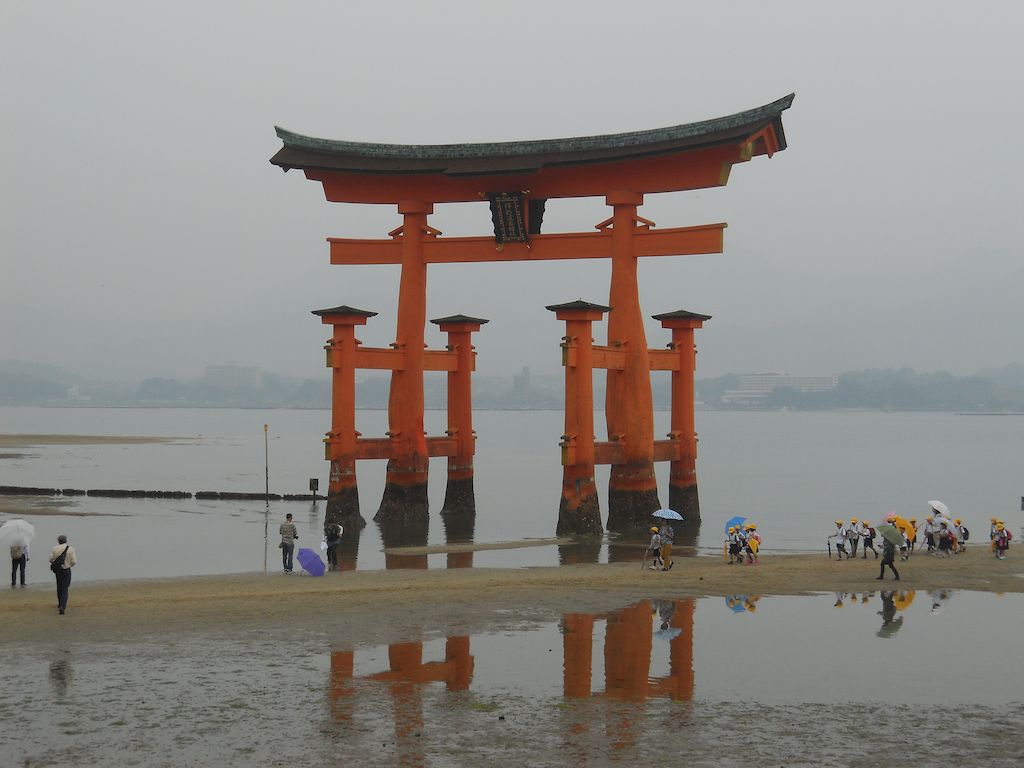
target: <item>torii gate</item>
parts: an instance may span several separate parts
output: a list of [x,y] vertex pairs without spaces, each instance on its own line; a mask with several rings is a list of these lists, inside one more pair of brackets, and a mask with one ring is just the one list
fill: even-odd
[[[401,264],[395,349],[402,352],[402,368],[393,368],[389,407],[388,470],[383,498],[375,520],[396,523],[426,520],[428,451],[423,429],[424,328],[426,321],[426,266],[433,263],[519,261],[608,257],[612,263],[608,346],[623,349],[623,366],[608,370],[605,414],[609,439],[622,443],[609,478],[609,530],[634,529],[646,525],[649,514],[660,506],[654,472],[653,414],[649,359],[637,283],[638,257],[717,253],[723,250],[724,223],[656,230],[653,223],[637,214],[646,194],[725,186],[734,164],[786,149],[781,116],[795,98],[792,94],[770,104],[722,118],[649,131],[542,141],[441,145],[370,144],[308,137],[277,128],[283,146],[270,161],[285,170],[302,169],[307,178],[321,183],[328,201],[395,205],[403,221],[385,240],[329,238],[331,264]],[[596,225],[597,232],[540,234],[544,208],[548,198],[603,196],[613,215]],[[489,200],[494,236],[445,238],[426,222],[435,204]],[[333,477],[328,490],[328,517],[359,516]],[[695,485],[671,493],[684,516],[699,521]]]

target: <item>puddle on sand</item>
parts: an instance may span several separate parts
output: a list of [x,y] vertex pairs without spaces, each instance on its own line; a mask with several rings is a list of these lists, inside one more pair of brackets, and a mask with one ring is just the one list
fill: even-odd
[[1017,766],[1024,755],[1017,732],[1024,710],[1018,676],[1013,671],[1022,624],[1023,597],[969,592],[877,592],[796,597],[731,596],[724,598],[646,600],[606,613],[569,613],[524,625],[495,609],[493,625],[444,635],[424,628],[388,645],[336,643],[318,616],[302,627],[238,637],[194,635],[135,643],[16,649],[0,669],[0,687],[9,694],[0,703],[0,765],[238,765],[333,764],[434,766],[494,764],[598,765],[664,761],[689,765],[875,765],[885,753],[902,766],[934,765],[955,754],[958,765]]

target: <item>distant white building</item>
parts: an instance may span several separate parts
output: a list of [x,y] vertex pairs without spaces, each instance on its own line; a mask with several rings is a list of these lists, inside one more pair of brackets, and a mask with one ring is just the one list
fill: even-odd
[[766,398],[777,388],[788,388],[805,393],[834,391],[838,385],[838,376],[792,376],[782,373],[755,373],[739,375],[739,388],[735,390],[727,390],[722,397],[722,402],[739,404],[746,403],[755,403]]
[[263,372],[261,368],[255,367],[245,367],[233,365],[224,366],[209,366],[205,368],[204,383],[208,385],[226,389],[251,388],[257,389],[262,386]]

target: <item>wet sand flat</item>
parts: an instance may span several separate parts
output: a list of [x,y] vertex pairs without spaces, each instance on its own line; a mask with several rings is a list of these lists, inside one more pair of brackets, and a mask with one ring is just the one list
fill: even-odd
[[[506,606],[511,609],[527,605],[553,610],[616,605],[637,596],[697,596],[742,593],[778,595],[901,588],[907,590],[950,589],[1005,593],[1024,593],[1024,561],[998,561],[980,548],[950,559],[918,555],[897,564],[903,579],[878,581],[878,560],[834,561],[819,555],[765,555],[759,565],[730,565],[716,557],[678,558],[671,572],[650,572],[638,562],[520,569],[480,569],[363,571],[330,573],[321,578],[270,573],[72,584],[68,616],[59,617],[63,631],[72,621],[76,640],[124,639],[150,633],[181,632],[220,627],[272,627],[331,612],[343,617],[354,638],[361,627],[380,635],[400,615],[399,626],[443,614],[469,621]],[[53,609],[52,578],[27,590],[0,591],[0,643],[47,642],[58,619]],[[42,579],[36,564],[34,578]]]
[[191,439],[190,438],[159,436],[103,435],[35,434],[0,434],[0,448],[18,448],[53,445],[133,445],[167,443]]

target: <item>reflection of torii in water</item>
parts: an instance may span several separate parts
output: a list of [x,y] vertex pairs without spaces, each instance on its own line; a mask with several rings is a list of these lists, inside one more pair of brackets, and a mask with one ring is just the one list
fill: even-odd
[[[674,606],[669,624],[671,628],[681,630],[670,639],[670,668],[667,677],[650,678],[650,664],[654,638],[651,602],[646,600],[635,605],[607,615],[604,650],[605,668],[605,691],[594,695],[591,689],[594,614],[567,614],[563,619],[564,675],[563,693],[567,699],[587,699],[596,696],[626,702],[638,702],[649,698],[666,697],[678,702],[692,701],[694,688],[693,653],[693,625],[694,599],[672,601]],[[635,732],[644,715],[642,709],[630,705],[615,708],[607,728],[613,749],[620,750],[635,743]],[[571,734],[588,731],[588,722],[578,719],[568,727]]]

